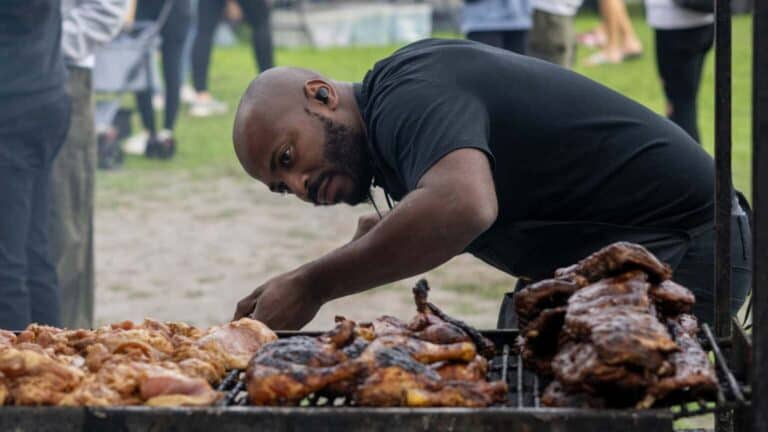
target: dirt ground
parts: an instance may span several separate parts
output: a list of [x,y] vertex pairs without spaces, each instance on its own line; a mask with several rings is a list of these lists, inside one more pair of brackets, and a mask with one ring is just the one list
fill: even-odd
[[[316,208],[291,197],[280,197],[243,175],[196,179],[187,174],[163,174],[157,181],[142,179],[152,188],[135,188],[129,192],[98,188],[95,228],[96,280],[96,321],[100,324],[126,319],[141,320],[146,316],[164,320],[179,320],[206,326],[229,320],[238,300],[270,277],[294,268],[343,244],[353,235],[358,216],[374,210],[369,205]],[[514,279],[465,254],[426,274],[432,287],[431,300],[448,312],[481,328],[494,328],[502,293],[514,286]],[[334,301],[324,306],[306,329],[326,329],[332,326],[334,315],[343,315],[353,319],[367,320],[385,313],[408,319],[414,311],[410,288],[418,277]]]

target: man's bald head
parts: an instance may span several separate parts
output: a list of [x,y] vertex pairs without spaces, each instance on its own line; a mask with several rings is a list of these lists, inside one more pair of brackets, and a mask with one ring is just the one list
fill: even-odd
[[307,94],[304,89],[306,83],[311,80],[325,80],[320,74],[306,69],[290,67],[279,67],[266,70],[251,82],[240,100],[236,114],[233,130],[233,140],[236,154],[241,163],[249,174],[256,176],[243,162],[249,158],[250,149],[248,144],[264,144],[263,140],[250,141],[247,137],[253,133],[259,135],[264,132],[270,132],[276,124],[277,120],[296,110],[305,110]]
[[251,82],[239,103],[233,130],[233,140],[236,154],[245,171],[274,191],[292,193],[305,200],[320,204],[331,204],[343,201],[354,205],[366,198],[370,185],[371,169],[366,147],[365,130],[351,84],[332,81],[315,72],[304,69],[283,67],[267,70]]

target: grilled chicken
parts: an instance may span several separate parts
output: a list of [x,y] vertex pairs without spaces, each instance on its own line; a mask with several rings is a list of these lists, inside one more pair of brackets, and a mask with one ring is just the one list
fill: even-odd
[[578,284],[567,280],[548,279],[527,286],[514,295],[515,307],[519,321],[519,328],[524,328],[544,310],[564,306],[566,305],[569,297],[582,287]]
[[502,382],[468,381],[451,381],[443,380],[438,372],[415,360],[403,346],[390,347],[373,343],[366,350],[357,361],[364,361],[367,367],[364,373],[365,378],[357,387],[354,397],[355,402],[360,405],[383,406],[409,406],[413,407],[430,406],[464,406],[473,407],[486,406],[502,400],[506,396],[507,386]]

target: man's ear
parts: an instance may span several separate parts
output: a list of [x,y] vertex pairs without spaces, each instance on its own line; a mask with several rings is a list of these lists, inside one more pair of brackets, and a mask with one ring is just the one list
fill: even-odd
[[310,105],[319,104],[324,106],[331,110],[335,110],[338,105],[339,101],[338,95],[334,86],[328,82],[319,78],[306,81],[303,88],[306,97]]

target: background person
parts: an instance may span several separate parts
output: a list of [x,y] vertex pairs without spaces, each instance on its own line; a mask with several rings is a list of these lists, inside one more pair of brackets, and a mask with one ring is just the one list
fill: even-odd
[[66,140],[53,164],[52,173],[53,180],[51,213],[49,222],[52,260],[57,270],[61,296],[61,311],[62,325],[69,328],[89,328],[93,327],[94,295],[93,217],[94,205],[94,180],[96,168],[97,144],[94,126],[94,111],[92,82],[93,54],[95,49],[114,38],[122,26],[129,0],[62,0],[62,50],[68,71],[68,89],[72,99],[70,126]]
[[[190,107],[189,115],[201,117],[226,112],[227,106],[213,97],[208,88],[209,69],[215,29],[220,22],[227,0],[198,0],[198,12],[197,31],[192,50],[192,66],[193,82],[196,96]],[[250,26],[251,34],[251,46],[260,72],[274,67],[274,57],[272,37],[270,23],[270,9],[266,0],[237,0],[245,19]]]
[[532,26],[528,36],[527,55],[551,62],[568,68],[572,67],[575,53],[575,35],[573,25],[573,18],[581,5],[582,0],[533,0],[532,4],[533,8]]
[[713,44],[714,36],[714,15],[694,11],[677,6],[673,0],[646,0],[647,22],[654,30],[657,68],[667,103],[667,117],[685,130],[695,141],[700,141],[697,120],[697,98],[706,56]]
[[461,31],[466,35],[467,39],[504,49],[521,54],[525,54],[527,34],[532,25],[530,0],[471,0],[465,2],[461,14]]
[[6,59],[0,71],[0,329],[23,330],[31,321],[60,327],[60,296],[55,268],[50,259],[48,225],[51,196],[51,167],[69,128],[70,99],[66,91],[66,75],[61,46],[62,21],[60,0],[5,0],[0,8],[0,58]]

